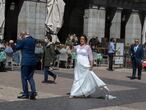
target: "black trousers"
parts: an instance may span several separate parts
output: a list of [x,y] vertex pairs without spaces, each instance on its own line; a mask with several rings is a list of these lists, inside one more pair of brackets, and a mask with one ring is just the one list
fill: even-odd
[[138,69],[138,77],[141,78],[142,72],[142,63],[136,62],[134,59],[132,62],[132,66],[133,72],[132,73],[132,77],[136,77],[136,72]]
[[113,70],[113,59],[114,53],[110,53],[108,54],[109,58],[109,68],[107,69],[112,70]]
[[5,62],[0,62],[0,72],[1,72],[5,71]]
[[28,96],[29,94],[29,89],[28,91],[29,88],[28,83],[30,86],[31,90],[31,94],[32,96],[35,92],[36,94],[36,91],[35,82],[33,78],[34,72],[34,71],[36,67],[35,65],[23,65],[25,66],[21,66],[21,77],[22,83],[23,95]]

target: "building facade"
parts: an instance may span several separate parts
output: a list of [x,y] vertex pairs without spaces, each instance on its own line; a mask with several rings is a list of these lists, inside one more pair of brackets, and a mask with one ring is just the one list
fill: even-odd
[[[106,37],[107,41],[111,38],[124,39],[125,44],[133,43],[132,42],[133,38],[138,38],[142,40],[142,33],[145,16],[146,7],[146,3],[142,0],[87,0],[64,0],[66,4],[65,7],[64,18],[64,22],[62,27],[58,34],[58,36],[61,42],[65,42],[66,37],[67,38],[68,34],[75,34],[79,35],[83,33],[87,35],[89,39],[93,37],[98,37],[101,41],[101,39]],[[46,0],[26,0],[28,1],[18,0],[6,0],[6,7],[5,18],[6,16],[5,30],[4,35],[5,39],[16,39],[16,35],[20,32],[23,31],[27,31],[31,34],[37,38],[44,38],[46,32],[44,24],[46,15],[47,13],[46,4]],[[13,1],[15,3],[15,7],[18,11],[13,10],[9,10],[11,5]],[[15,15],[14,19],[9,19],[13,16]]]
[[25,1],[24,2],[21,9],[20,13],[18,17],[18,33],[21,33],[19,32],[25,31],[29,33],[33,36],[38,39],[40,39],[44,38],[45,34],[45,21],[47,12],[46,8],[46,4],[45,0],[41,2]]

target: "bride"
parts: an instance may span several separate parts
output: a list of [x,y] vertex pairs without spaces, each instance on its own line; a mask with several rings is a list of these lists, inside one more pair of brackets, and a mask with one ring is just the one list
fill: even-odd
[[76,65],[74,71],[74,79],[70,94],[70,98],[79,97],[90,97],[88,96],[101,97],[99,96],[103,97],[108,98],[112,95],[109,95],[109,90],[104,82],[99,78],[96,75],[92,70],[93,62],[93,58],[92,51],[89,45],[87,45],[87,37],[85,35],[81,35],[80,39],[80,45],[74,46],[74,48],[76,52],[77,56],[76,61]]

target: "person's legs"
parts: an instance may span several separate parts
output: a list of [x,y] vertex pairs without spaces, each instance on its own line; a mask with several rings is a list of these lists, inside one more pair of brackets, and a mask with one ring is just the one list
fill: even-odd
[[0,71],[3,72],[5,71],[5,62],[0,62]]
[[29,70],[27,69],[30,69],[26,66],[22,66],[21,71],[21,73],[22,77],[21,75],[22,80],[22,84],[24,95],[28,95],[28,85],[27,78],[27,74]]
[[30,85],[31,91],[30,95],[30,99],[35,99],[36,94],[37,96],[36,89],[35,82],[33,78],[35,67],[36,66],[30,66],[28,76],[28,80]]
[[132,74],[132,79],[135,79],[136,77],[136,70],[137,66],[135,61],[133,61],[132,66],[133,71]]
[[35,67],[34,66],[30,66],[28,76],[28,80],[31,88],[31,92],[34,93],[36,92],[36,88],[34,79],[33,78]]
[[49,82],[48,81],[48,75],[52,76],[54,78],[54,82],[56,80],[57,76],[57,75],[50,71],[49,68],[50,67],[44,67],[44,79],[43,83]]
[[138,79],[141,80],[142,70],[142,64],[139,64],[138,67]]
[[113,70],[113,54],[111,52],[109,55],[109,70]]
[[52,72],[48,70],[48,74],[54,78],[54,82],[56,79],[57,75]]
[[22,86],[23,92],[21,96],[18,96],[18,98],[23,98],[21,99],[25,98],[28,98],[29,96],[28,86],[27,79],[27,75],[28,71],[29,71],[27,66],[22,66],[21,69],[21,76]]
[[48,80],[48,71],[49,67],[44,67],[44,82],[47,82]]

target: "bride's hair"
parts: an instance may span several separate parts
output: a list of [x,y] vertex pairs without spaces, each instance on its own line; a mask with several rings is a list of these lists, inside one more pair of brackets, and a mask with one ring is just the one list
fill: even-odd
[[85,39],[86,44],[88,40],[86,35],[82,34],[84,35],[80,35],[80,39],[82,37],[86,38]]

